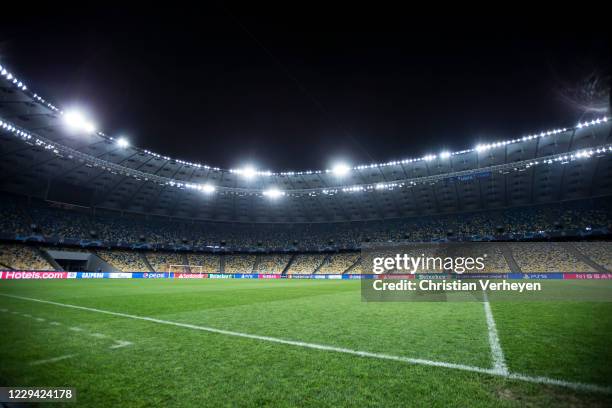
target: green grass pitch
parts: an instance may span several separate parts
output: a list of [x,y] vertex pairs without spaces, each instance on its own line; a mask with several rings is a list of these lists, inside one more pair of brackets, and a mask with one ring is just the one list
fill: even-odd
[[[531,382],[441,366],[424,365],[213,332],[15,298],[0,295],[0,386],[69,386],[77,389],[78,406],[188,406],[464,406],[612,406],[612,394]],[[208,328],[352,350],[490,369],[493,365],[486,317],[482,302],[435,303],[361,303],[359,281],[265,280],[137,280],[0,281],[0,294],[20,296]],[[491,307],[509,372],[605,387],[612,387],[612,303],[492,303]]]

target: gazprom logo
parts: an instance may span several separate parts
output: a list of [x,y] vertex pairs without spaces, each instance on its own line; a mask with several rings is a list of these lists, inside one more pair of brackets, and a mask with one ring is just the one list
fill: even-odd
[[104,273],[82,273],[81,276],[81,278],[86,279],[96,279],[104,278]]

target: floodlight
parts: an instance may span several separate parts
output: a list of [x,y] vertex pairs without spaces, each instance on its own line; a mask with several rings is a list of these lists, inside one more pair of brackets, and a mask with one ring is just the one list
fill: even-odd
[[84,131],[88,133],[94,133],[96,130],[96,125],[92,122],[87,119],[83,113],[78,110],[71,110],[64,113],[63,118],[64,123],[71,129],[76,130]]
[[126,148],[129,146],[129,142],[126,138],[122,137],[121,137],[117,140],[116,144],[121,148]]
[[451,153],[447,151],[444,151],[440,153],[440,158],[445,159],[446,159],[450,158],[451,154]]
[[270,198],[275,199],[280,197],[284,195],[285,193],[282,191],[276,188],[269,188],[263,192],[264,195]]
[[74,129],[78,129],[83,127],[85,122],[84,116],[79,111],[73,110],[71,111],[67,111],[63,116],[64,123],[70,127]]
[[215,186],[209,183],[205,184],[201,188],[203,192],[208,193],[212,193],[216,190]]
[[350,172],[351,168],[346,164],[342,163],[338,163],[332,168],[332,172],[337,176],[340,177],[344,176]]
[[241,174],[246,178],[250,179],[256,176],[257,174],[257,170],[252,166],[247,166],[241,170]]

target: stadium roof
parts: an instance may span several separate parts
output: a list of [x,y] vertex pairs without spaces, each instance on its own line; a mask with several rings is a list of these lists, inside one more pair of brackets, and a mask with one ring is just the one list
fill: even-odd
[[255,169],[225,170],[169,157],[130,146],[126,139],[108,136],[97,130],[95,124],[73,112],[64,112],[35,93],[4,67],[0,67],[0,172],[0,189],[14,193],[89,206],[175,217],[242,222],[325,222],[370,220],[509,207],[607,195],[612,194],[612,121],[604,117],[568,128],[561,128],[471,147],[459,152],[443,152],[425,157],[351,167],[342,163],[333,169],[276,173],[259,171]]

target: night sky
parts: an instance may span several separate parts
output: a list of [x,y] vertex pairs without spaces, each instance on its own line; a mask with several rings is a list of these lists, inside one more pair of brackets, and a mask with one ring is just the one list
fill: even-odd
[[29,87],[63,108],[82,106],[108,135],[124,135],[137,146],[174,157],[226,168],[241,167],[249,162],[259,168],[281,171],[328,168],[339,159],[355,164],[385,161],[471,147],[479,142],[518,137],[526,133],[575,124],[582,113],[559,96],[562,90],[595,69],[610,72],[610,35],[593,24],[587,27],[568,24],[542,27],[531,24],[445,20],[423,21],[417,16],[403,18],[363,14],[355,17],[298,10],[240,10],[214,3],[196,13],[169,13],[153,15],[83,13],[79,16],[60,12],[3,22],[0,26],[0,61],[28,83]]

